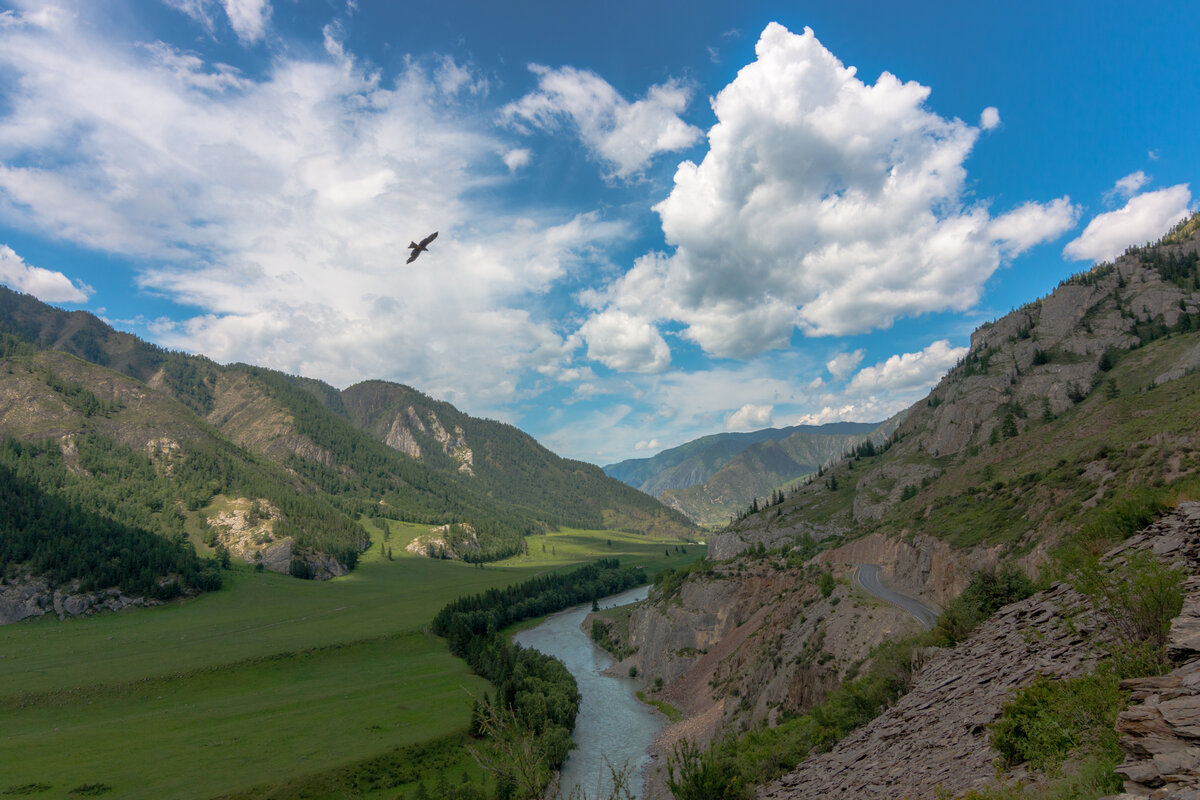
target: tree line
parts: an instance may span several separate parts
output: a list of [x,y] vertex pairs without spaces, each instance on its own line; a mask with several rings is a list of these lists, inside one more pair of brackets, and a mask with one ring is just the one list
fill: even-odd
[[514,644],[499,633],[508,625],[607,596],[646,582],[642,569],[620,566],[618,559],[603,559],[567,573],[542,576],[512,586],[456,599],[437,613],[431,629],[447,639],[451,652],[465,660],[473,671],[497,686],[497,696],[476,700],[472,713],[472,735],[490,735],[495,747],[504,747],[501,740],[525,742],[517,750],[534,756],[535,763],[519,763],[511,757],[494,759],[498,799],[539,797],[549,783],[550,771],[559,767],[572,747],[571,736],[579,704],[579,692],[573,677],[559,659]]
[[222,585],[218,565],[212,560],[200,559],[187,541],[173,540],[98,513],[49,490],[67,479],[51,462],[27,456],[27,448],[12,440],[0,445],[0,562],[10,571],[21,567],[46,578],[53,587],[78,580],[82,592],[115,587],[127,594],[166,599],[190,592],[216,590]]

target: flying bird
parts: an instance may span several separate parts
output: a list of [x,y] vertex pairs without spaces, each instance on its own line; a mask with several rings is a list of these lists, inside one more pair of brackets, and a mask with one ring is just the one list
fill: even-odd
[[434,232],[422,240],[418,243],[410,243],[409,247],[412,251],[406,263],[410,264],[414,262],[420,254],[428,249],[428,245],[438,236],[438,232]]

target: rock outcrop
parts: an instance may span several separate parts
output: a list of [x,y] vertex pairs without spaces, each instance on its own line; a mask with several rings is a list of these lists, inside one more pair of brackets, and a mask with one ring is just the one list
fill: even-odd
[[1165,531],[1147,543],[1160,555],[1187,564],[1194,574],[1185,585],[1187,593],[1181,614],[1172,622],[1167,654],[1179,666],[1166,675],[1124,681],[1121,686],[1132,691],[1132,706],[1118,716],[1117,729],[1121,736],[1121,744],[1127,755],[1125,761],[1116,771],[1126,779],[1126,793],[1121,798],[1200,798],[1200,575],[1196,574],[1200,565],[1200,504],[1192,503],[1180,510],[1190,518],[1192,536],[1178,529]]
[[[952,796],[989,784],[995,773],[987,725],[995,720],[1011,692],[1041,675],[1076,677],[1089,671],[1099,656],[1095,646],[1103,641],[1104,631],[1099,622],[1083,612],[1083,599],[1061,583],[1048,591],[1009,606],[979,627],[969,640],[952,649],[935,650],[917,674],[911,691],[875,720],[850,734],[830,752],[812,756],[792,773],[760,789],[759,798],[798,800],[802,798],[894,798]],[[1080,612],[1073,629],[1062,622],[1066,613]]]
[[231,555],[249,564],[262,564],[265,569],[284,574],[288,573],[293,555],[293,541],[291,537],[279,537],[273,533],[274,524],[281,516],[278,509],[263,499],[237,498],[225,502],[223,509],[207,520],[215,537],[215,541],[226,548]]
[[689,726],[688,737],[705,741],[718,730],[729,731],[778,720],[781,714],[800,713],[815,704],[881,641],[915,629],[917,623],[902,611],[874,600],[849,584],[850,569],[840,570],[842,578],[827,597],[818,589],[818,567],[787,567],[779,557],[749,557],[717,565],[709,576],[685,582],[674,596],[656,594],[631,612],[628,643],[638,651],[618,669],[633,665],[647,686],[662,681],[660,697],[703,724]]
[[416,536],[406,545],[405,550],[410,553],[434,558],[461,559],[467,554],[479,551],[480,547],[478,534],[474,527],[466,523],[454,523],[431,528],[428,533]]
[[993,568],[998,564],[1000,548],[985,548],[955,549],[944,541],[928,535],[914,535],[903,539],[876,534],[871,534],[819,554],[817,561],[834,565],[876,564],[880,566],[883,575],[895,590],[941,607],[965,589],[973,572]]
[[43,577],[27,577],[13,580],[0,579],[0,625],[13,623],[28,618],[53,613],[61,620],[69,616],[80,616],[93,614],[102,611],[117,611],[129,607],[160,605],[159,601],[142,597],[127,596],[115,588],[100,591],[80,592],[77,585],[62,587],[51,587]]

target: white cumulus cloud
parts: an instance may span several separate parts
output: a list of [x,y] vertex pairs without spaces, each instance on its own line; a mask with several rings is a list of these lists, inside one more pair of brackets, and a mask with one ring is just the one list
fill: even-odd
[[915,353],[895,354],[885,361],[860,370],[850,382],[847,388],[847,392],[864,394],[885,392],[924,391],[931,387],[969,351],[968,347],[952,347],[948,340],[939,340],[932,343],[923,350]]
[[501,158],[511,172],[515,172],[529,165],[532,161],[532,151],[526,148],[515,148],[506,151]]
[[757,405],[748,403],[728,416],[725,423],[725,430],[729,432],[742,432],[760,430],[771,426],[773,406],[769,405]]
[[657,154],[683,149],[695,143],[702,135],[700,130],[682,120],[679,115],[687,108],[690,93],[681,83],[673,81],[651,87],[645,98],[629,103],[604,79],[592,72],[566,67],[556,69],[532,64],[530,68],[538,78],[538,89],[501,109],[501,119],[513,126],[555,131],[568,122],[573,125],[595,158],[609,166],[613,177],[627,179],[644,169]]
[[27,264],[12,248],[6,245],[0,245],[0,282],[16,290],[32,295],[45,302],[85,303],[92,291],[90,287],[78,285],[62,273]]
[[980,131],[956,119],[945,119],[926,107],[930,88],[883,73],[870,85],[821,45],[809,28],[800,36],[773,22],[763,31],[756,48],[757,58],[712,100],[717,122],[708,133],[708,151],[700,165],[687,160],[678,167],[670,195],[655,207],[673,253],[647,256],[590,301],[599,314],[611,308],[636,312],[646,319],[682,322],[683,334],[713,356],[742,358],[786,345],[797,328],[809,335],[848,335],[890,326],[896,318],[940,310],[965,310],[978,302],[985,282],[1005,260],[1073,226],[1076,213],[1067,197],[1045,204],[1029,202],[995,219],[984,204],[968,202],[964,164]]
[[1106,202],[1116,198],[1127,199],[1136,194],[1149,183],[1150,179],[1144,171],[1139,170],[1117,180],[1112,189],[1105,193]]
[[1080,236],[1067,244],[1063,251],[1064,257],[1071,260],[1110,261],[1121,255],[1127,247],[1156,240],[1169,231],[1172,226],[1192,213],[1190,209],[1191,197],[1188,184],[1179,184],[1174,186],[1133,196],[1122,208],[1098,215],[1089,222]]
[[819,410],[803,414],[796,420],[796,424],[818,425],[838,421],[882,421],[910,406],[929,390],[969,351],[968,347],[952,347],[948,340],[938,340],[918,352],[892,355],[887,359],[860,370],[841,391],[828,393],[815,398],[815,405],[821,405]]
[[611,311],[591,317],[582,327],[579,333],[586,342],[588,357],[616,370],[629,372],[650,373],[662,372],[670,365],[670,350],[665,340],[654,326],[645,320],[620,311]]
[[981,112],[980,121],[980,127],[984,130],[992,130],[999,126],[1001,121],[998,109],[995,107],[987,107]]
[[842,380],[860,364],[866,351],[859,349],[852,352],[847,352],[839,353],[826,363],[826,367],[830,374],[837,380]]
[[1028,202],[993,219],[988,228],[988,233],[1006,255],[1015,256],[1039,243],[1056,238],[1076,226],[1080,210],[1069,202],[1069,198],[1063,197],[1046,204]]

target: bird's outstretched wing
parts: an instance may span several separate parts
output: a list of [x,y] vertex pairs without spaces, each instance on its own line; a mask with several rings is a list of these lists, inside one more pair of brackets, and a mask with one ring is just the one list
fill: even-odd
[[428,236],[419,243],[411,242],[408,246],[412,251],[406,263],[411,264],[422,252],[426,251],[429,244],[439,235],[436,231]]

